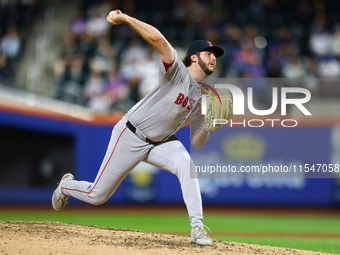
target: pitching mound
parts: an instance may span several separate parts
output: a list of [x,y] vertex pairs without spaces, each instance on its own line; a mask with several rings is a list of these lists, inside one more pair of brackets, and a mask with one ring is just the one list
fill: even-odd
[[272,247],[214,240],[213,246],[200,246],[195,244],[191,244],[189,236],[182,236],[132,230],[118,229],[52,222],[6,222],[0,221],[0,254],[25,254],[29,255],[46,254],[68,254],[72,255],[115,254],[155,254],[159,255],[164,254],[170,255],[175,254],[256,254],[273,254],[280,255],[282,254],[293,255],[325,254],[323,253]]

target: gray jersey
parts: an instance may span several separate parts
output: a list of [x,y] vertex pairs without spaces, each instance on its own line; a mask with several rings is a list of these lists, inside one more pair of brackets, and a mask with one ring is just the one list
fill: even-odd
[[152,141],[162,141],[176,132],[194,109],[198,112],[197,104],[201,95],[201,91],[197,83],[189,69],[181,61],[176,51],[175,52],[175,60],[171,67],[166,71],[162,62],[160,60],[159,71],[159,81],[152,91],[127,112],[126,116],[131,123],[143,134]]

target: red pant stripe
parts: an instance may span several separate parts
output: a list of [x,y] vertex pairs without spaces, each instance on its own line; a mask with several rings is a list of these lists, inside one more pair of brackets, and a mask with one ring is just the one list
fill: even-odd
[[109,158],[104,167],[98,179],[92,188],[89,192],[85,191],[77,190],[75,189],[63,188],[61,188],[67,190],[80,192],[84,193],[91,194],[91,193],[100,179],[106,168],[108,164],[111,159],[117,145],[122,135],[127,128],[127,126],[121,133],[118,138],[114,147]]

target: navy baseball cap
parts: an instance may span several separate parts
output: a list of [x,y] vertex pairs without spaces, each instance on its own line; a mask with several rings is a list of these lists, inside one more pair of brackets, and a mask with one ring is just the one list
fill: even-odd
[[215,53],[216,57],[217,58],[223,55],[224,54],[224,50],[221,48],[217,46],[214,46],[210,41],[204,40],[198,40],[194,42],[189,46],[186,56],[187,55],[191,55],[197,52],[208,50],[212,50]]

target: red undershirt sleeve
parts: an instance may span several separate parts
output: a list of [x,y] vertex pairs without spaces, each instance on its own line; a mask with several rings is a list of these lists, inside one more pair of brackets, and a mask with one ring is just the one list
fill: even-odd
[[166,63],[162,61],[166,71],[168,71],[169,68],[173,65],[174,61],[171,63]]

